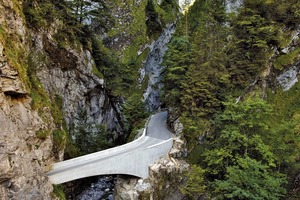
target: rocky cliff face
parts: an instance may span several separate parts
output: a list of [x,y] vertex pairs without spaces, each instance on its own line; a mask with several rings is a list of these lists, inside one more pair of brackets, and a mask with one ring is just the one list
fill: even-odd
[[175,25],[173,24],[169,24],[163,31],[158,39],[151,44],[150,48],[150,52],[144,64],[145,74],[149,77],[148,86],[146,90],[143,95],[144,95],[145,102],[146,104],[147,110],[152,111],[157,110],[160,106],[160,92],[163,86],[161,82],[162,78],[162,73],[164,68],[162,65],[163,57],[165,53],[167,50],[167,44],[170,42],[172,35],[175,31]]
[[[37,33],[32,33],[33,43],[35,48],[32,55],[36,66],[36,74],[47,92],[52,96],[57,95],[61,97],[63,105],[63,111],[65,119],[69,129],[78,127],[78,124],[83,121],[92,126],[101,125],[101,124],[105,125],[108,130],[114,133],[114,139],[124,136],[123,131],[122,116],[119,109],[119,105],[117,99],[109,95],[105,88],[104,81],[92,73],[94,63],[90,52],[79,47],[75,49],[69,46],[64,48],[60,48],[53,38],[53,34],[58,30],[53,29]],[[42,55],[45,57],[46,62],[40,62],[38,57]]]
[[[0,199],[51,199],[52,185],[44,174],[48,170],[48,166],[53,162],[52,147],[52,141],[50,137],[43,139],[37,138],[36,132],[42,129],[53,129],[53,120],[48,108],[44,108],[44,116],[49,116],[46,123],[37,112],[33,110],[31,106],[31,99],[28,95],[29,91],[25,83],[26,76],[21,71],[20,64],[13,59],[19,59],[17,52],[12,52],[14,46],[19,49],[27,49],[27,34],[25,24],[20,11],[21,1],[10,1],[2,0],[0,3],[0,75],[0,158]],[[9,44],[13,41],[15,44]]]
[[[51,164],[63,158],[63,147],[57,148],[53,140],[53,131],[63,129],[63,120],[66,120],[67,128],[76,127],[78,123],[84,121],[90,124],[92,128],[97,125],[103,125],[110,131],[114,133],[111,140],[116,140],[123,136],[123,130],[122,117],[117,99],[106,92],[104,80],[99,78],[91,72],[94,64],[90,52],[83,49],[80,45],[68,46],[61,47],[54,38],[62,23],[56,20],[48,28],[33,30],[27,26],[23,12],[23,1],[0,0],[0,128],[0,199],[51,199],[55,198],[52,194],[53,188],[45,174],[50,168]],[[65,118],[58,122],[52,109],[56,97],[62,100],[62,111]],[[48,102],[37,105],[35,94],[46,91],[43,96],[39,96],[41,102]]]

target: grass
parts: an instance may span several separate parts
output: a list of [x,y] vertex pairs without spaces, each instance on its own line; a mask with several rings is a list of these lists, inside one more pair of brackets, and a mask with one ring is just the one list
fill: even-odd
[[104,78],[104,76],[98,69],[95,65],[92,67],[92,73],[98,77],[102,79]]
[[7,59],[8,64],[12,67],[18,71],[19,75],[18,74],[19,77],[25,85],[25,89],[29,91],[29,81],[27,75],[27,63],[26,56],[27,54],[22,42],[20,36],[16,35],[9,35],[5,30],[6,25],[1,25],[0,30],[0,41],[2,42],[4,49],[3,47],[3,52]]
[[123,56],[122,57],[122,62],[124,63],[128,63],[136,59],[138,55],[137,54],[138,50],[144,45],[150,42],[148,38],[146,33],[147,29],[145,21],[146,21],[145,9],[147,4],[147,0],[142,0],[138,7],[136,5],[134,0],[129,0],[126,4],[122,4],[119,0],[114,2],[117,3],[119,8],[126,10],[130,10],[130,22],[125,22],[125,18],[123,23],[122,24],[116,23],[116,27],[112,28],[108,33],[108,36],[113,37],[118,37],[119,33],[123,33],[123,32],[127,33],[132,41],[130,41],[130,46],[119,52],[118,53]]
[[60,200],[66,200],[66,198],[65,194],[63,190],[63,186],[61,185],[53,185],[53,190],[52,194],[54,198],[56,197]]
[[49,137],[51,132],[48,130],[38,130],[36,133],[37,138],[44,140],[48,137]]
[[67,132],[63,129],[61,130],[55,130],[52,132],[53,138],[54,143],[57,150],[63,150],[65,148],[67,141]]
[[276,59],[274,63],[274,67],[279,70],[283,70],[284,69],[288,66],[292,65],[297,59],[299,59],[300,48],[298,48],[300,47],[296,48],[290,52],[286,54],[281,55]]
[[282,121],[289,121],[295,117],[295,116],[300,114],[300,84],[298,81],[291,89],[287,91],[283,91],[280,87],[274,92],[270,91],[272,90],[267,91],[268,101],[272,106],[274,111],[272,116],[270,116],[269,123],[270,123],[272,127],[281,124]]

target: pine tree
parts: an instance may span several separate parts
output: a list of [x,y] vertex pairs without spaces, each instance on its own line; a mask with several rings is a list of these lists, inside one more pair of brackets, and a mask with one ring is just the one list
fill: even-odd
[[224,199],[239,200],[243,199],[252,200],[277,200],[283,198],[286,192],[284,188],[280,186],[285,183],[286,183],[286,179],[284,175],[279,173],[270,171],[269,166],[263,164],[254,159],[248,157],[243,158],[239,158],[236,165],[225,168],[227,172],[225,176],[225,180],[217,180],[213,183],[214,187],[214,194],[216,197],[216,199]]

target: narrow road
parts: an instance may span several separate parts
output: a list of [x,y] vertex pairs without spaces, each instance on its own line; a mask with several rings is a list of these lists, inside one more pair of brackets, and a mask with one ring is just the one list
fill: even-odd
[[[161,144],[168,140],[172,137],[172,133],[168,129],[166,126],[167,112],[160,112],[152,115],[146,128],[146,133],[135,141],[128,143],[124,145],[102,151],[90,154],[72,159],[60,162],[53,165],[52,170],[47,173],[47,175],[54,184],[57,184],[85,177],[90,176],[91,173],[87,173],[87,176],[81,175],[74,175],[74,173],[80,173],[84,170],[91,169],[91,165],[95,171],[94,175],[108,174],[107,171],[111,172],[115,174],[122,174],[122,166],[128,175],[128,171],[127,166],[132,168],[132,163],[135,156],[131,160],[130,156],[127,161],[121,161],[126,155],[130,154],[134,155],[143,153],[142,157],[143,155],[146,159],[148,156],[152,158],[156,156],[158,159],[161,155],[161,150],[157,151],[159,155],[154,155],[153,151],[149,151],[146,149],[153,148],[161,148]],[[104,166],[105,162],[111,162],[111,160],[116,161],[120,160],[120,165],[116,166],[109,166],[109,169],[98,169],[99,167]],[[135,163],[134,168],[142,167],[138,165],[146,165],[147,169],[151,163]],[[136,169],[131,169],[134,171],[132,175],[136,174]],[[149,161],[152,159],[148,159]]]

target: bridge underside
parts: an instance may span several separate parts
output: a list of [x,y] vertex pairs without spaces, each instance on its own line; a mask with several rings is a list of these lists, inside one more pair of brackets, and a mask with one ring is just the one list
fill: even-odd
[[148,176],[149,165],[154,163],[159,157],[165,156],[170,149],[172,145],[173,140],[169,138],[169,140],[161,142],[161,144],[155,145],[151,147],[147,147],[143,149],[138,149],[134,151],[127,153],[110,157],[95,159],[90,160],[82,162],[78,161],[78,163],[74,162],[68,163],[65,165],[58,163],[52,167],[54,169],[47,174],[53,184],[59,184],[83,178],[88,177],[102,175],[121,174],[130,175],[146,179]]

